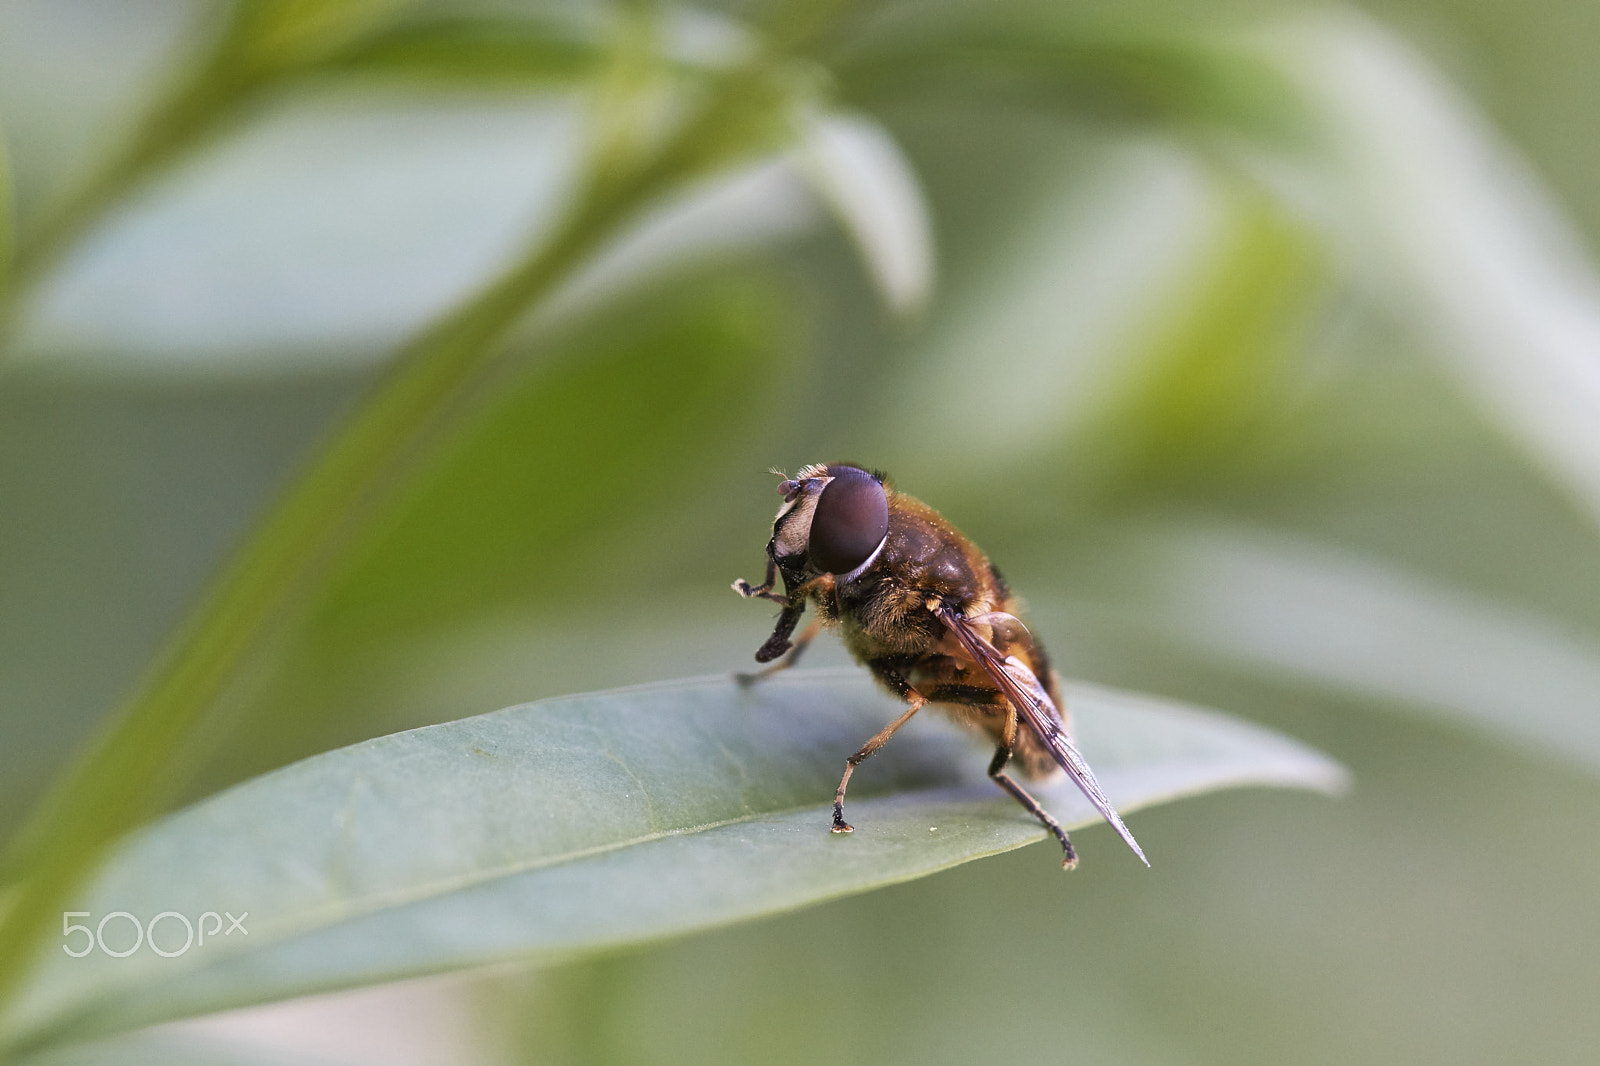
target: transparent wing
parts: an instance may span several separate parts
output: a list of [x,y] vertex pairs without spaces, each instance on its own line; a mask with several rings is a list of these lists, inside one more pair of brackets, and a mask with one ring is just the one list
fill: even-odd
[[981,665],[1021,715],[1023,720],[1038,737],[1077,786],[1146,866],[1150,863],[1103,791],[1087,762],[1065,732],[1057,709],[1029,667],[1016,657],[1004,656],[974,629],[970,621],[949,607],[942,606],[934,612],[946,627],[950,629],[974,661]]

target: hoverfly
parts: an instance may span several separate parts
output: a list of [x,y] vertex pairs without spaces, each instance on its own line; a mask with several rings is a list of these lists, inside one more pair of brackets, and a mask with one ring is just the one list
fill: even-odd
[[[997,740],[988,775],[1052,833],[1063,848],[1063,868],[1076,866],[1076,851],[1060,824],[1005,769],[1015,756],[1027,777],[1042,778],[1064,770],[1140,859],[1150,865],[1074,744],[1061,712],[1057,677],[1043,648],[1014,614],[1018,603],[989,559],[933,509],[893,488],[882,474],[851,464],[810,464],[777,486],[784,500],[774,521],[764,582],[757,587],[740,578],[732,587],[743,596],[764,598],[783,605],[772,634],[755,654],[757,662],[774,664],[742,680],[752,681],[794,665],[822,626],[837,627],[848,650],[878,681],[908,704],[905,711],[848,758],[833,806],[832,832],[852,832],[842,806],[854,768],[877,751],[926,704],[934,703]],[[809,601],[817,615],[799,637],[790,639]],[[773,591],[781,574],[784,592]]]

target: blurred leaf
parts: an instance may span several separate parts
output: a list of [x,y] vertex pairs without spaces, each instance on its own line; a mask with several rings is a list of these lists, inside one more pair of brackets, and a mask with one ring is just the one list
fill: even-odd
[[1138,555],[1139,588],[1127,588],[1120,606],[1095,612],[1190,647],[1210,661],[1223,661],[1316,687],[1331,687],[1388,705],[1399,704],[1588,769],[1600,772],[1600,638],[1575,632],[1559,620],[1468,593],[1328,544],[1193,517],[1123,537],[1126,547]]
[[[25,880],[0,933],[0,998],[16,986],[59,901],[90,869],[103,848],[168,802],[191,768],[192,747],[211,724],[213,707],[315,598],[331,565],[450,426],[467,416],[491,379],[503,347],[534,306],[659,199],[717,171],[760,155],[788,124],[793,86],[774,57],[762,53],[726,75],[669,132],[636,156],[598,159],[552,231],[529,245],[513,265],[418,335],[401,354],[396,367],[253,532],[123,710],[62,776],[0,859],[0,869]],[[784,38],[787,47],[827,28],[827,19],[806,18],[802,35]]]
[[798,152],[803,165],[824,202],[828,204],[854,242],[889,308],[902,314],[918,310],[930,296],[935,268],[931,221],[915,173],[887,131],[870,118],[859,114],[825,113],[802,116]]
[[[13,346],[24,359],[95,371],[254,370],[377,360],[508,260],[523,239],[550,230],[583,158],[582,141],[596,134],[572,95],[432,99],[417,94],[414,83],[401,92],[342,89],[305,96],[161,184],[90,238],[36,293]],[[669,165],[696,182],[681,188],[556,294],[547,316],[588,308],[645,276],[688,259],[765,244],[812,225],[818,212],[793,157],[781,154],[795,137],[794,114],[813,91],[796,73],[776,63],[729,95],[713,122],[701,123]],[[887,138],[854,119],[846,124],[810,121],[823,186],[832,203],[856,205],[845,213],[873,271],[897,303],[905,306],[932,278],[925,218],[915,184]],[[679,16],[665,21],[667,59],[705,69],[723,66],[749,49],[749,38],[731,23]],[[401,27],[380,41],[419,47],[437,27]],[[506,27],[472,24],[471,34],[494,40]],[[726,163],[756,160],[730,176],[710,173]]]
[[[612,56],[604,7],[596,5],[551,11],[540,10],[407,20],[393,26],[323,63],[322,71],[394,76],[409,81],[421,77],[461,86],[569,84],[600,76]],[[726,67],[747,57],[756,42],[749,29],[708,11],[675,6],[650,12],[660,53],[652,57],[667,72],[692,75]]]
[[[850,837],[828,833],[829,804],[845,755],[895,713],[895,703],[853,672],[788,675],[750,690],[724,678],[689,680],[553,700],[365,742],[260,777],[142,831],[128,841],[71,905],[90,914],[249,911],[248,938],[215,938],[173,959],[142,951],[126,957],[50,955],[4,1017],[1,1044],[30,1047],[314,991],[512,959],[570,958],[781,911],[921,876],[1042,839],[1043,829],[982,777],[986,757],[952,728],[919,721],[855,776]],[[1337,765],[1279,735],[1213,714],[1090,685],[1066,688],[1085,749],[1112,799],[1125,811],[1226,786],[1260,783],[1336,790],[1344,779]],[[1098,820],[1070,784],[1040,791],[1065,822],[1079,827]],[[1095,833],[1086,862],[1130,861],[1107,833]]]
[[997,18],[986,8],[974,17],[968,8],[954,17],[918,19],[908,7],[909,21],[879,23],[876,33],[852,44],[838,61],[838,76],[847,99],[876,103],[891,100],[1048,109],[1078,119],[1087,117],[1122,122],[1218,125],[1273,139],[1295,139],[1301,115],[1280,70],[1221,34],[1153,29],[1130,18],[1103,24],[1084,24],[1031,11],[1026,17]]
[[665,276],[772,249],[812,229],[820,219],[819,207],[788,159],[770,157],[692,185],[645,216],[627,233],[604,249],[548,299],[535,317],[541,329],[593,316]]
[[33,222],[107,149],[107,135],[115,135],[150,105],[152,95],[166,88],[175,69],[185,64],[208,5],[166,0],[94,8],[94,17],[83,17],[87,6],[79,0],[11,2],[0,5],[0,106],[12,165],[18,242]]
[[1600,523],[1600,275],[1580,238],[1523,158],[1493,130],[1478,111],[1412,50],[1376,24],[1350,11],[1299,19],[1260,37],[1262,54],[1275,64],[1317,118],[1322,152],[1309,156],[1296,190],[1319,189],[1333,239],[1361,256],[1371,294],[1388,304],[1402,321],[1415,322],[1434,335],[1443,364],[1457,375],[1484,410]]
[[0,293],[0,309],[11,311],[10,302],[22,298],[57,267],[61,259],[144,184],[247,116],[248,107],[314,62],[351,45],[378,27],[396,8],[416,0],[241,0],[225,7],[220,32],[207,35],[207,42],[173,64],[176,70],[164,99],[120,131],[113,150],[103,154],[96,167],[31,228],[18,250],[15,288]]
[[[504,263],[528,234],[549,228],[572,182],[584,126],[569,102],[529,100],[424,103],[412,97],[323,96],[310,108],[282,113],[168,184],[90,240],[41,294],[17,344],[31,362],[99,374],[244,373],[372,363]],[[568,279],[539,312],[545,324],[586,316],[662,274],[772,245],[814,226],[820,212],[791,164],[773,160],[702,182],[667,200]]]
[[242,1042],[236,1043],[186,1034],[156,1031],[126,1034],[104,1040],[53,1048],[26,1059],[28,1066],[342,1066],[337,1060]]
[[528,19],[467,19],[398,25],[333,59],[325,70],[392,75],[410,82],[420,77],[468,85],[537,85],[568,84],[598,75],[608,60],[607,49],[593,34],[565,20]]
[[354,44],[380,27],[397,12],[418,4],[419,0],[238,0],[234,18],[232,47],[251,55],[254,60],[265,65],[287,66],[316,60]]
[[[737,442],[763,419],[761,400],[775,379],[788,330],[786,298],[766,276],[747,272],[739,276],[698,275],[648,298],[614,307],[606,319],[559,343],[544,342],[544,364],[501,398],[404,497],[334,586],[313,625],[312,643],[335,660],[357,642],[413,633],[417,628],[531,599],[552,606],[571,601],[576,574],[585,596],[603,596],[635,586],[661,564],[654,556],[671,534],[661,517],[683,499],[746,463]],[[641,540],[647,544],[635,559],[616,565]],[[673,471],[692,471],[696,484],[686,485]]]
[[[414,657],[416,645],[457,638],[487,618],[553,611],[574,620],[596,605],[661,589],[695,567],[708,524],[718,521],[726,482],[748,472],[748,447],[775,418],[762,402],[792,365],[792,298],[765,272],[697,272],[642,296],[611,304],[605,316],[531,342],[537,362],[498,381],[485,411],[473,410],[465,426],[449,428],[438,458],[425,466],[355,541],[282,646],[271,649],[218,731],[197,739],[207,767],[186,793],[195,797],[327,747],[529,697],[525,687],[487,701],[446,699],[424,708],[385,695],[394,660]],[[589,672],[553,692],[618,683],[594,674],[596,655],[579,656]],[[657,600],[647,593],[649,625],[662,625]],[[642,680],[684,670],[670,667],[625,679]],[[601,623],[588,620],[621,641],[615,622]],[[642,630],[630,639],[659,642],[658,634]],[[507,658],[524,661],[531,651],[525,647]]]
[[431,101],[417,96],[369,93],[320,94],[272,115],[166,180],[84,242],[37,294],[16,344],[29,360],[101,372],[256,370],[376,362],[511,259],[532,233],[548,230],[572,184],[584,127],[571,101],[520,99]]
[[1224,227],[1217,242],[1184,288],[1166,295],[1164,308],[1129,339],[1129,357],[1104,385],[1093,421],[1072,445],[1072,453],[1088,457],[1076,464],[1113,487],[1170,490],[1196,478],[1246,479],[1297,416],[1291,397],[1309,310],[1315,309],[1326,273],[1314,233],[1257,191],[1232,189],[1221,205]]
[[15,217],[16,205],[9,160],[9,154],[4,126],[0,126],[0,290],[4,289],[9,279],[14,251]]
[[[875,413],[867,449],[899,477],[930,492],[962,482],[987,486],[996,474],[1035,459],[1052,469],[1059,464],[1059,443],[1095,420],[1110,384],[1124,382],[1130,347],[1175,305],[1182,306],[1214,252],[1228,241],[1217,182],[1195,156],[1174,146],[1149,140],[1107,147],[1103,140],[1075,138],[1046,145],[1031,126],[1024,131],[1045,161],[1038,189],[1008,195],[990,226],[999,235],[951,254],[914,358],[898,373],[892,387],[900,401]],[[962,424],[975,411],[995,412],[980,432],[926,434],[928,423]],[[970,195],[987,198],[993,194],[985,183]]]

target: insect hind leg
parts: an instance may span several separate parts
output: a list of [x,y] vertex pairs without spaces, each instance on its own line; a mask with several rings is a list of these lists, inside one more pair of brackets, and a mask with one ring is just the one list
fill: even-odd
[[1063,850],[1062,868],[1070,870],[1076,867],[1078,860],[1075,850],[1066,832],[1055,818],[1051,815],[1013,778],[1003,770],[1012,757],[1017,733],[1017,720],[1015,708],[1010,708],[1004,733],[988,769],[989,776],[1055,836]]

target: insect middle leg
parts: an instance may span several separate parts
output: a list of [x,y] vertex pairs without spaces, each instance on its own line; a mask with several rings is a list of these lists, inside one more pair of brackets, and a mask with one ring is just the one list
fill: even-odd
[[908,721],[926,704],[927,700],[908,684],[900,682],[909,705],[906,711],[898,717],[847,759],[847,764],[837,790],[833,811],[832,832],[837,833],[848,833],[853,831],[853,826],[843,820],[843,803],[848,783],[856,766],[880,750],[898,729]]
[[999,745],[988,769],[989,776],[1051,832],[1062,846],[1064,855],[1062,864],[1064,869],[1073,869],[1077,864],[1076,852],[1063,828],[1017,781],[1003,770],[1011,758],[1017,740],[1018,720],[1016,709],[1007,702],[1006,720]]

